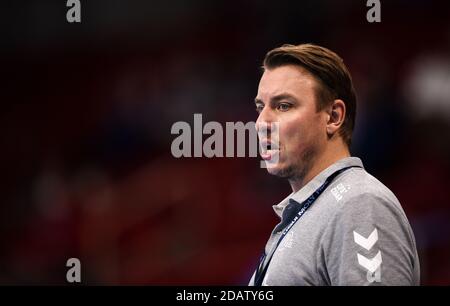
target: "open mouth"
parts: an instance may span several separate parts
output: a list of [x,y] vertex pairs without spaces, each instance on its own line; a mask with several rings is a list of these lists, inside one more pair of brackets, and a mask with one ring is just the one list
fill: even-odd
[[268,140],[264,140],[260,142],[260,155],[263,160],[270,160],[277,154],[279,154],[279,148],[278,144]]

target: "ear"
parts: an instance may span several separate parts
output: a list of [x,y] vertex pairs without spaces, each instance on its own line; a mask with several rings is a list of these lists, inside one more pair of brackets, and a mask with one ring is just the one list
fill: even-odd
[[328,115],[327,117],[328,119],[326,126],[326,129],[327,133],[330,137],[334,135],[339,129],[343,123],[345,119],[346,109],[345,103],[340,99],[337,99],[333,101],[333,102],[329,107],[327,111]]

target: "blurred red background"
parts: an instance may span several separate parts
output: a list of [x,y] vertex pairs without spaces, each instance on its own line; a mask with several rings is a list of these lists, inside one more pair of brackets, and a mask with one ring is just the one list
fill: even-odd
[[66,284],[66,259],[78,257],[82,264],[82,281],[86,284],[134,284],[239,285],[247,283],[257,263],[259,255],[277,219],[271,208],[290,192],[288,184],[267,174],[259,165],[259,158],[174,158],[170,152],[172,124],[179,121],[193,122],[193,113],[203,113],[203,121],[255,121],[254,100],[260,74],[259,67],[266,51],[285,43],[313,42],[330,48],[343,57],[353,76],[359,100],[352,152],[362,158],[367,170],[387,185],[399,198],[415,232],[421,263],[423,285],[449,284],[450,280],[449,131],[450,115],[450,7],[447,1],[381,1],[382,23],[367,23],[365,1],[279,1],[275,4],[255,0],[236,1],[82,1],[81,24],[67,23],[65,1],[18,1],[1,4],[0,39],[1,87],[0,136],[1,178],[0,191],[0,284]]

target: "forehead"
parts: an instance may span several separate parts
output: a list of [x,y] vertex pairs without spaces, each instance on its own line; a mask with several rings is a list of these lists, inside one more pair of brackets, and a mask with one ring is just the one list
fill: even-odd
[[301,95],[301,96],[314,94],[314,89],[316,85],[316,79],[305,69],[295,65],[286,65],[283,66],[265,70],[261,78],[258,89],[258,98],[262,99],[269,98],[272,96],[285,93],[289,93],[293,95]]

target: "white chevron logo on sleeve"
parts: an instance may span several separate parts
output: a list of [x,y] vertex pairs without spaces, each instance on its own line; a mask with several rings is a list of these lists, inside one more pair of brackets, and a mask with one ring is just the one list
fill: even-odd
[[358,263],[372,273],[376,271],[382,262],[381,251],[377,251],[379,252],[371,259],[369,259],[365,257],[358,253],[357,252]]
[[365,238],[361,235],[355,231],[353,231],[354,239],[355,242],[359,245],[363,247],[367,250],[370,250],[377,241],[378,239],[378,233],[376,227],[369,236],[368,238]]

